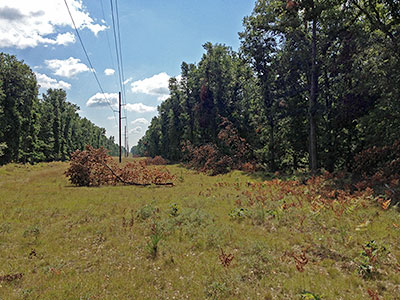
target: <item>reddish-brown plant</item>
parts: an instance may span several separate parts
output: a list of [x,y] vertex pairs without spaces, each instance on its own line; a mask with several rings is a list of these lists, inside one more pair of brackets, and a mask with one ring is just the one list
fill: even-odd
[[163,157],[159,156],[155,156],[154,158],[149,157],[144,160],[146,165],[166,165],[167,163],[167,162]]
[[144,161],[136,160],[126,164],[122,169],[117,165],[113,159],[109,156],[104,148],[95,149],[88,145],[84,151],[78,150],[71,154],[70,166],[65,173],[72,184],[79,186],[97,186],[109,184],[114,185],[120,183],[128,185],[139,185],[143,186],[152,184],[159,185],[173,185],[174,176],[166,170],[153,167],[147,167]]
[[[218,138],[216,143],[209,143],[196,147],[195,147],[189,142],[185,143],[182,149],[185,158],[184,159],[189,167],[213,175],[225,173],[233,169],[241,169],[243,166],[250,169],[250,164],[245,165],[249,157],[249,146],[243,138],[239,136],[239,134],[232,122],[223,117],[220,126],[220,130],[218,134]],[[255,166],[251,166],[251,168],[255,168]]]
[[0,277],[0,282],[11,282],[17,280],[22,279],[24,275],[23,273],[20,273],[16,274],[9,274],[1,276]]
[[224,253],[223,249],[221,247],[221,255],[220,253],[219,258],[221,262],[221,264],[225,267],[229,267],[231,263],[234,258],[234,255],[232,254],[228,254]]
[[300,272],[304,272],[305,271],[304,267],[308,262],[308,257],[307,259],[305,251],[302,251],[302,253],[298,255],[298,256],[293,253],[291,253],[291,257],[293,257],[295,261],[297,270]]
[[372,300],[378,300],[380,299],[378,293],[370,289],[367,290],[367,291],[371,299]]

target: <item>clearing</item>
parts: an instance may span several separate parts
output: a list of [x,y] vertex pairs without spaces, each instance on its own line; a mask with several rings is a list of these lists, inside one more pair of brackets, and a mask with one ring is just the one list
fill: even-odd
[[0,168],[0,299],[206,299],[386,299],[400,299],[400,214],[396,208],[387,208],[383,202],[379,206],[368,191],[350,195],[337,191],[323,191],[324,182],[319,180],[304,184],[276,179],[263,182],[261,178],[236,171],[228,174],[211,177],[175,165],[166,167],[176,176],[176,187],[101,186],[97,188],[73,187],[63,174],[68,163],[41,163],[33,166],[9,164]]

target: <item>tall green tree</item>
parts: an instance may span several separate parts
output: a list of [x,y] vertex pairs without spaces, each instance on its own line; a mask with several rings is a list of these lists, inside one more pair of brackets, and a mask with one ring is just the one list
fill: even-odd
[[2,126],[0,143],[7,143],[7,150],[0,159],[0,164],[2,164],[13,161],[33,162],[37,146],[36,139],[38,128],[37,124],[38,94],[38,89],[35,75],[29,67],[22,62],[17,60],[16,57],[4,53],[0,53],[0,82],[2,82],[2,91],[3,95],[0,110],[2,111],[0,123]]

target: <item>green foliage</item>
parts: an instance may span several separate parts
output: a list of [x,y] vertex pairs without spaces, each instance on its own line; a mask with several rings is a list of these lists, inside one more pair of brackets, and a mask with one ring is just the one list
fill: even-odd
[[238,53],[223,45],[206,43],[204,55],[198,64],[182,64],[181,80],[172,79],[170,83],[171,97],[161,104],[158,117],[154,117],[146,134],[140,141],[136,150],[143,155],[162,155],[173,161],[184,160],[188,144],[197,158],[193,160],[200,170],[214,174],[241,167],[234,161],[240,150],[228,147],[218,138],[221,131],[219,125],[226,117],[239,137],[244,139],[249,146],[249,153],[241,158],[243,162],[256,162],[265,171],[290,171],[309,168],[311,155],[320,168],[332,172],[336,170],[354,171],[355,164],[354,157],[366,149],[394,145],[400,130],[400,58],[398,54],[400,21],[397,6],[394,1],[351,1],[345,4],[339,1],[304,1],[258,0],[251,14],[243,19],[244,30],[239,34],[241,47]]
[[151,258],[156,258],[159,250],[159,244],[163,237],[160,231],[159,226],[157,223],[153,223],[151,226],[151,233],[149,237],[150,240],[149,241],[147,245],[147,250]]
[[386,247],[380,246],[373,240],[372,240],[364,245],[360,255],[361,256],[358,269],[359,274],[366,278],[370,278],[377,274],[379,266],[383,258],[382,257],[388,254]]
[[86,145],[91,145],[97,148],[103,146],[110,150],[113,155],[117,154],[118,148],[114,141],[113,137],[107,138],[105,134],[105,129],[96,126],[88,120],[78,115],[79,107],[67,101],[66,92],[60,89],[49,89],[42,99],[38,99],[38,87],[36,78],[30,67],[12,55],[0,53],[0,165],[11,162],[32,163],[42,161],[65,160],[69,159],[69,154],[78,149],[83,150]]
[[136,216],[140,221],[144,221],[148,219],[154,215],[158,210],[157,209],[153,204],[146,204],[146,205],[142,207],[136,211]]
[[7,151],[0,158],[0,165],[11,161],[26,162],[33,162],[37,148],[37,134],[38,126],[37,122],[38,94],[38,89],[35,75],[31,69],[25,64],[17,60],[15,56],[0,53],[0,126],[1,130],[0,137],[0,143],[7,143]]
[[301,299],[304,300],[321,300],[321,297],[318,296],[311,292],[305,291],[304,290],[301,294]]
[[248,217],[249,216],[249,212],[248,209],[244,208],[234,208],[229,214],[229,216],[233,219],[242,220]]
[[173,217],[175,217],[179,215],[180,214],[180,210],[181,210],[179,205],[175,203],[172,203],[170,206],[170,215]]
[[0,143],[0,157],[4,155],[4,151],[7,149],[7,145],[4,141],[3,143]]

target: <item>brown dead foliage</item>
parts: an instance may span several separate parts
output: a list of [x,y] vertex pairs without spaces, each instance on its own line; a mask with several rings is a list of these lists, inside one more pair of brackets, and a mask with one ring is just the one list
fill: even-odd
[[144,161],[136,160],[128,163],[123,167],[119,167],[112,157],[108,155],[106,149],[102,148],[96,149],[88,145],[84,151],[78,150],[71,154],[70,166],[65,173],[72,184],[79,186],[86,186],[115,185],[121,183],[127,185],[147,186],[152,184],[157,185],[166,185],[173,186],[174,176],[164,169],[152,167],[148,167]]

